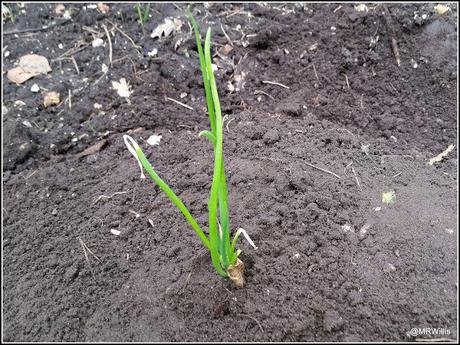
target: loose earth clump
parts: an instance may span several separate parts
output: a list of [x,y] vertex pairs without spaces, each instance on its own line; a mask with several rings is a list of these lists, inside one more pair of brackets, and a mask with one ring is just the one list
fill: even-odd
[[[245,287],[238,288],[214,272],[209,253],[163,192],[150,181],[140,180],[138,168],[122,139],[127,134],[142,145],[146,157],[206,230],[208,226],[207,198],[211,185],[213,166],[212,144],[197,135],[209,126],[195,40],[186,23],[185,4],[154,4],[148,9],[151,16],[141,27],[135,4],[108,4],[108,8],[79,4],[27,4],[7,4],[13,15],[4,19],[4,72],[11,70],[23,55],[34,54],[46,57],[52,70],[17,85],[3,77],[3,340],[8,341],[410,341],[434,336],[409,332],[414,328],[430,327],[441,330],[437,337],[457,339],[457,128],[456,115],[457,8],[454,4],[442,15],[434,4],[387,4],[391,19],[386,21],[378,4],[359,12],[352,4],[196,4],[192,10],[202,30],[212,26],[213,61],[223,118],[225,168],[227,175],[230,229],[242,224],[257,245],[257,250],[243,240],[239,243],[245,268]],[[168,17],[175,26],[167,37],[149,37]],[[57,92],[61,103],[43,105],[47,92]],[[397,65],[391,39],[395,35],[401,63]],[[431,165],[429,161],[451,146],[456,147]],[[152,135],[159,139],[154,147],[147,143]]]

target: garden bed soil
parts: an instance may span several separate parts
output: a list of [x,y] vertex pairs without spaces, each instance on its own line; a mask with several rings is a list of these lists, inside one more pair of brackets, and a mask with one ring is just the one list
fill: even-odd
[[[360,13],[350,4],[237,4],[195,5],[194,13],[203,30],[211,24],[218,68],[217,81],[225,120],[224,149],[228,180],[231,227],[246,229],[258,247],[256,251],[242,239],[239,244],[247,270],[247,286],[238,290],[215,273],[208,253],[180,213],[152,181],[139,179],[139,168],[122,141],[127,132],[137,140],[158,172],[178,194],[205,229],[207,225],[207,199],[212,173],[212,147],[197,133],[209,127],[195,43],[185,19],[185,4],[154,4],[150,19],[142,31],[133,4],[111,4],[108,14],[82,4],[66,4],[71,20],[54,13],[55,4],[9,4],[16,17],[15,22],[5,21],[3,60],[3,341],[406,341],[434,336],[425,334],[414,336],[406,333],[416,326],[443,329],[441,338],[457,339],[457,148],[432,166],[426,162],[457,141],[457,7],[440,16],[431,4],[388,4],[392,19],[389,29],[382,15],[383,4]],[[32,52],[47,57],[53,71],[18,85],[9,82],[5,74],[21,56]],[[160,40],[150,38],[150,32],[168,17],[180,17],[184,23],[180,31]],[[133,91],[128,100],[118,96],[111,83],[125,77]],[[45,90],[60,92],[62,104],[45,108],[42,103]],[[402,63],[397,67],[387,32],[395,32]],[[382,203],[382,192],[395,191],[395,203]],[[149,146],[145,141],[153,134],[162,136],[159,146]],[[103,24],[111,32],[112,64]],[[106,42],[98,48],[90,44],[97,36]],[[57,24],[41,31],[24,31],[53,23]],[[79,154],[96,143],[102,143],[89,154]],[[38,94],[30,91],[35,82],[42,88]],[[166,98],[176,99],[194,109],[188,109]],[[244,88],[234,79],[244,78]],[[76,46],[73,54],[61,56]],[[141,47],[137,52],[130,39]],[[156,48],[157,56],[146,54]],[[233,45],[230,53],[221,49]],[[240,90],[230,91],[229,83]],[[109,66],[104,76],[102,64]]]

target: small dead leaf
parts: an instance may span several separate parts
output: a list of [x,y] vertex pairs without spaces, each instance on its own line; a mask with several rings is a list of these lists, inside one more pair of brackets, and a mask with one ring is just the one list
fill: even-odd
[[436,156],[430,159],[428,163],[430,164],[428,165],[432,165],[436,162],[439,162],[452,151],[455,147],[455,146],[451,144],[442,152]]
[[396,195],[394,191],[389,191],[387,192],[383,192],[382,195],[382,202],[388,204],[394,203],[396,199]]
[[13,83],[20,84],[33,77],[40,74],[45,74],[51,71],[51,68],[46,58],[42,56],[34,54],[28,54],[30,55],[25,55],[20,58],[19,65],[18,67],[15,67],[9,70],[7,74],[7,78]]
[[121,78],[120,81],[121,82],[112,81],[113,90],[114,89],[115,89],[120,97],[129,98],[129,97],[132,92],[131,90],[130,92],[130,87],[125,78]]
[[451,10],[449,6],[440,4],[439,4],[434,7],[435,12],[439,15],[442,15]]
[[7,78],[12,82],[17,84],[21,84],[33,77],[39,74],[37,73],[30,73],[25,71],[20,67],[16,67],[14,68],[9,70],[7,74]]
[[44,104],[45,108],[52,105],[56,105],[60,103],[60,100],[59,93],[53,91],[45,94],[44,99]]
[[110,8],[109,6],[103,3],[98,3],[97,7],[101,13],[105,14],[109,12]]
[[76,157],[79,158],[97,153],[98,152],[104,147],[108,140],[104,139],[89,147],[83,151],[77,154]]
[[235,74],[233,79],[233,83],[229,81],[227,87],[228,88],[230,92],[238,92],[244,88],[246,81],[246,79],[247,73],[243,71],[239,74]]
[[21,57],[19,63],[19,67],[21,67],[24,71],[29,73],[46,74],[51,71],[51,68],[48,61],[46,57],[40,55],[34,54],[29,54]]
[[180,38],[175,42],[174,46],[174,50],[178,51],[177,50],[183,42],[184,40],[184,38]]
[[220,53],[226,56],[233,50],[233,47],[231,45],[227,44],[220,49]]
[[173,19],[169,18],[165,18],[164,23],[165,24],[161,24],[156,28],[155,28],[150,36],[152,38],[158,38],[160,39],[163,35],[165,38],[174,33],[180,30],[182,26],[182,22],[180,19],[176,18]]

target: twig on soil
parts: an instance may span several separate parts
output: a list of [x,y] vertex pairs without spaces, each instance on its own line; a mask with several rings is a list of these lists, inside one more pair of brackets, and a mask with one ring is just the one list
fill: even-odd
[[232,118],[227,122],[226,127],[228,133],[229,131],[229,126],[230,122],[234,120],[236,118]]
[[355,180],[359,189],[361,189],[360,183],[358,179],[357,175],[353,166],[351,166],[351,169],[355,178]]
[[226,16],[224,17],[228,18],[235,15],[240,14],[245,14],[249,16],[251,14],[248,12],[244,11],[240,9],[235,9],[237,10],[231,10],[222,12],[216,16],[219,17]]
[[342,5],[340,5],[335,9],[334,8],[333,13],[335,13],[341,9],[342,7]]
[[21,174],[18,174],[26,180],[28,179],[38,172],[38,170],[35,170],[27,176],[25,177],[24,178],[23,173],[19,173]]
[[262,83],[267,84],[279,86],[287,89],[289,89],[291,88],[283,84],[277,82],[269,81],[262,81]]
[[363,98],[364,94],[361,94],[360,103],[361,110],[362,109],[364,109],[363,102]]
[[[231,118],[226,124],[226,128],[228,133],[229,131],[229,127],[228,127],[230,123],[230,122],[234,120],[234,118]],[[223,123],[225,123],[225,122],[228,117],[228,115],[225,115],[222,120]]]
[[129,212],[135,215],[136,218],[139,218],[140,216],[141,215],[137,212],[131,209],[129,209]]
[[134,77],[137,79],[142,79],[140,80],[144,81],[142,78],[138,77],[138,74],[134,63],[130,56],[125,56],[123,57],[112,61],[112,65],[118,62],[122,61],[126,59],[130,61],[133,69]]
[[384,163],[385,158],[396,157],[403,157],[414,158],[413,156],[409,155],[382,155],[381,158],[381,164],[385,164]]
[[26,177],[25,178],[26,180],[33,176],[33,175],[37,173],[38,170],[35,170]]
[[403,173],[401,172],[398,173],[392,176],[392,178],[395,178],[401,175]]
[[344,74],[345,76],[345,78],[348,89],[350,89],[350,87],[348,77],[346,73]]
[[255,90],[254,93],[254,95],[257,95],[262,94],[272,99],[273,100],[275,100],[275,98],[271,95],[261,90]]
[[320,80],[318,76],[316,68],[314,63],[312,63],[312,65],[314,72],[316,78],[319,84],[321,84]]
[[129,191],[122,191],[120,192],[116,192],[109,196],[103,195],[99,196],[94,202],[93,204],[97,203],[97,202],[103,198],[110,199],[116,195],[123,194],[125,194]]
[[246,314],[237,314],[237,316],[240,316],[249,318],[257,323],[258,326],[262,332],[263,334],[264,332],[264,330],[261,324],[258,320],[251,316]]
[[71,59],[75,67],[77,74],[80,74],[79,68],[77,63],[73,55],[72,54]]
[[44,26],[40,28],[30,28],[7,31],[4,31],[3,34],[5,35],[14,34],[27,33],[40,31],[44,31],[52,28],[56,26],[65,24],[71,20],[70,18],[59,23],[54,23],[48,26]]
[[136,44],[132,38],[118,27],[118,26],[111,21],[107,19],[107,23],[108,22],[119,32],[129,40],[136,50],[141,49],[142,49],[142,47]]
[[[351,131],[345,128],[337,128],[334,130],[338,131],[342,131],[346,132],[351,135],[354,136],[355,136]],[[329,131],[331,130],[327,131],[327,134]]]
[[193,108],[181,102],[176,100],[169,97],[166,97],[167,100],[174,102],[177,104],[178,104],[188,109],[193,110],[194,110]]
[[[83,42],[81,46],[72,48],[60,55],[56,58],[51,60],[53,61],[57,61],[61,58],[65,57],[69,55],[73,55],[87,48],[87,47],[91,44],[87,42]],[[82,42],[81,41],[81,40],[77,42],[78,43]]]
[[95,85],[103,78],[107,75],[108,69],[101,75],[102,76],[98,78],[93,84],[93,86]]
[[109,64],[111,68],[112,66],[112,44],[109,32],[105,24],[103,24],[103,27],[107,37],[109,45]]
[[79,242],[82,247],[85,257],[86,261],[89,262],[89,258],[85,247],[84,242],[80,239],[82,238],[78,237]]
[[400,55],[394,30],[394,28],[390,13],[387,6],[383,4],[383,18],[384,18],[387,29],[388,36],[390,40],[393,52],[397,65],[400,66]]
[[62,68],[61,61],[66,60],[70,60],[72,61],[78,75],[80,72],[77,63],[73,55],[70,57],[62,57],[54,59],[53,61],[58,61],[60,64],[61,73],[63,73]]
[[90,27],[86,26],[82,26],[82,28],[83,30],[88,31],[98,36],[101,36],[102,34],[102,33]]
[[339,179],[340,179],[342,178],[338,175],[330,171],[316,166],[306,162],[304,163],[311,167],[321,171],[332,175]]
[[72,98],[71,100],[72,96],[70,88],[68,91],[68,100],[69,110],[73,109],[72,108]]
[[353,163],[354,162],[350,162],[349,164],[345,166],[344,171],[345,175],[346,173],[346,169],[352,165]]
[[89,263],[89,258],[87,252],[88,252],[97,260],[101,263],[103,262],[89,249],[89,248],[83,241],[80,237],[77,237],[83,249],[85,257],[85,258]]
[[222,31],[224,34],[224,35],[228,41],[231,46],[234,47],[234,45],[232,41],[225,31],[221,22],[221,27]]
[[185,289],[187,286],[189,281],[192,274],[192,272],[189,272],[189,273],[184,284],[184,285],[181,290],[180,293],[181,295],[185,290]]

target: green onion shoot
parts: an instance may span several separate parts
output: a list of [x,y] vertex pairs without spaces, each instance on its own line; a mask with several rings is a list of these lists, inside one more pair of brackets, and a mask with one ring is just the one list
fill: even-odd
[[238,287],[243,287],[245,283],[244,274],[244,264],[239,258],[242,250],[236,249],[238,238],[242,234],[253,248],[257,249],[245,230],[241,228],[237,229],[231,241],[227,196],[227,186],[224,163],[223,150],[223,123],[218,93],[211,61],[211,28],[208,28],[203,48],[198,25],[188,9],[188,16],[194,30],[205,92],[210,124],[210,129],[199,132],[199,136],[207,138],[212,144],[214,156],[214,168],[211,187],[208,202],[208,212],[209,220],[207,236],[182,201],[159,176],[147,159],[138,144],[129,135],[124,135],[124,141],[131,154],[137,159],[141,172],[141,178],[145,178],[143,170],[145,169],[151,178],[180,210],[210,253],[212,263],[217,273],[223,277],[228,278]]

